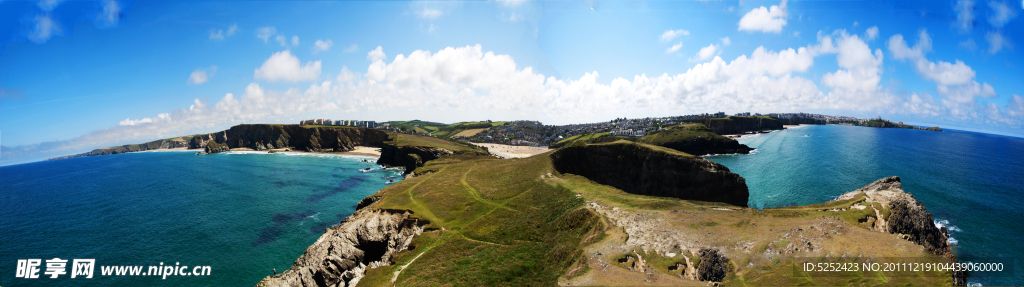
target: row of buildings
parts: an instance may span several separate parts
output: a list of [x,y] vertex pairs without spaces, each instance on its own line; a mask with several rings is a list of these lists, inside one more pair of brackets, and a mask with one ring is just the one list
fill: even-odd
[[340,120],[332,121],[329,119],[314,119],[312,120],[306,120],[300,121],[299,125],[318,125],[341,126],[363,127],[368,128],[376,128],[378,124],[374,121],[345,120]]

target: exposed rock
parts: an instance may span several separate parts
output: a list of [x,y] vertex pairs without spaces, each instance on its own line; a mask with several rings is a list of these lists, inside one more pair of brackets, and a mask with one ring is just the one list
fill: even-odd
[[747,154],[754,149],[742,144],[734,139],[722,138],[694,137],[688,140],[674,141],[665,143],[659,145],[694,155],[725,154]]
[[564,147],[551,154],[554,166],[558,172],[580,175],[601,184],[609,185],[634,194],[673,197],[681,199],[720,202],[746,207],[748,202],[749,192],[744,179],[720,164],[698,157],[688,157],[655,150],[643,145],[626,142],[617,142],[608,144],[578,145]]
[[337,226],[328,228],[326,232],[298,258],[290,269],[280,274],[264,278],[257,286],[355,286],[364,275],[366,269],[393,264],[391,258],[396,253],[408,249],[413,239],[423,233],[423,227],[430,222],[410,217],[411,211],[383,210],[359,210]]
[[412,147],[401,147],[391,144],[381,144],[381,155],[376,164],[388,166],[400,167],[405,167],[405,174],[411,174],[417,167],[421,167],[425,162],[445,156],[455,154],[451,151],[443,148],[414,146]]
[[949,253],[948,235],[944,233],[935,226],[931,213],[926,210],[923,204],[916,200],[912,194],[904,193],[899,176],[893,176],[878,180],[859,189],[839,196],[834,200],[850,200],[863,193],[866,197],[865,202],[872,203],[878,203],[889,208],[890,215],[885,218],[880,211],[876,209],[876,231],[882,231],[893,234],[905,234],[909,240],[921,245],[934,254],[939,255],[944,255]]
[[374,129],[345,127],[305,127],[297,125],[284,125],[257,124],[253,125],[238,125],[221,132],[193,137],[189,148],[204,148],[207,153],[213,153],[225,151],[235,148],[249,148],[255,150],[262,150],[289,147],[296,150],[302,150],[312,152],[340,152],[351,151],[357,146],[380,146],[389,138],[386,132]]
[[364,198],[359,202],[357,203],[356,208],[358,210],[368,206],[378,201],[383,197],[378,195],[373,195],[375,196],[368,196]]
[[703,249],[698,252],[701,260],[697,269],[697,273],[700,281],[706,281],[721,282],[725,277],[728,270],[728,265],[729,259],[724,256],[718,249]]

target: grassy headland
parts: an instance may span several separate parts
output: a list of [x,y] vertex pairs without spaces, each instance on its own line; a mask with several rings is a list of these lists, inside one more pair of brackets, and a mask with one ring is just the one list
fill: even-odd
[[[636,195],[572,174],[556,172],[548,153],[528,158],[502,160],[487,156],[459,154],[425,162],[424,173],[383,189],[377,195],[382,199],[368,208],[412,211],[414,217],[429,220],[428,230],[414,240],[412,250],[401,252],[393,258],[393,265],[370,269],[360,283],[366,286],[492,286],[614,285],[623,286],[704,286],[703,282],[684,279],[678,264],[699,264],[698,249],[717,248],[728,258],[728,271],[722,282],[728,285],[950,285],[950,272],[917,272],[904,277],[880,272],[855,272],[848,276],[813,277],[806,273],[794,271],[794,259],[912,257],[927,261],[942,261],[941,257],[929,253],[920,246],[892,234],[871,231],[875,207],[888,214],[886,207],[874,204],[865,209],[864,197],[815,205],[760,210],[713,202],[690,201],[664,197]],[[398,144],[461,148],[460,144],[433,138],[399,135]],[[628,261],[626,255],[642,257],[648,266],[639,273],[635,261]],[[667,148],[641,144],[656,151],[677,155],[689,155]],[[633,144],[624,140],[596,145]],[[579,141],[572,146],[588,144]]]

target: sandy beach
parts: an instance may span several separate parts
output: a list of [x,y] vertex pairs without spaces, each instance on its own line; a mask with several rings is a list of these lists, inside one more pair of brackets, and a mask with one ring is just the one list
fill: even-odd
[[472,143],[475,145],[485,147],[493,154],[502,158],[524,158],[549,151],[550,149],[546,147],[518,146],[484,143]]
[[807,126],[811,126],[813,124],[802,124],[798,125],[784,125],[782,126],[786,129],[798,128]]
[[[377,147],[359,146],[355,146],[353,151],[345,152],[324,152],[330,154],[357,155],[380,157],[381,155],[381,148]],[[284,152],[309,153],[309,152],[299,150],[295,150],[290,148],[284,148],[280,149],[275,149],[265,150],[268,152]],[[252,149],[246,148],[235,148],[230,151],[252,151]]]

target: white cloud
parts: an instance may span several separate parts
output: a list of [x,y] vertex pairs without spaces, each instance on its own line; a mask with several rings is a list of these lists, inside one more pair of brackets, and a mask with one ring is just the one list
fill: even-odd
[[988,6],[992,9],[992,13],[988,19],[991,25],[995,27],[1002,27],[1012,19],[1016,16],[1016,11],[1005,3],[1002,2],[990,1]]
[[526,0],[498,0],[496,1],[502,4],[502,5],[512,7],[516,7],[521,5],[530,1]]
[[727,46],[731,45],[731,41],[729,37],[723,37],[721,40],[723,46]]
[[673,40],[674,39],[679,36],[686,36],[690,35],[690,32],[684,29],[681,29],[677,30],[668,30],[662,33],[660,37],[660,40],[664,42],[668,42]]
[[256,32],[257,38],[262,39],[265,43],[268,42],[269,38],[275,34],[276,34],[276,28],[271,26],[267,26],[269,27],[262,27],[257,29]]
[[787,8],[787,0],[783,0],[779,5],[772,5],[769,9],[763,6],[753,9],[744,15],[740,20],[738,24],[738,30],[742,31],[757,32],[755,31],[764,32],[780,33],[787,22],[788,15]]
[[[504,20],[506,20],[513,23],[523,21],[524,19],[525,18],[521,15],[515,12],[513,12]],[[504,13],[501,14],[504,15]]]
[[1014,118],[1020,120],[1024,120],[1024,97],[1014,94],[1012,96],[1010,101],[1005,108],[1005,112],[1008,117]]
[[973,39],[969,38],[968,39],[961,42],[959,43],[959,47],[967,49],[971,51],[975,51],[978,47],[976,43]]
[[837,62],[841,69],[834,72],[823,75],[821,80],[824,85],[849,93],[860,92],[873,92],[879,88],[878,84],[881,79],[881,67],[883,63],[883,55],[881,49],[877,49],[873,52],[866,43],[856,35],[849,35],[844,31],[840,31],[836,42]]
[[314,44],[313,48],[312,53],[315,54],[319,52],[328,51],[333,45],[333,41],[329,39],[325,41],[321,39],[318,39]]
[[218,67],[214,66],[207,69],[197,69],[191,73],[187,82],[191,85],[197,85],[202,84],[208,81],[210,77],[211,77],[217,72],[217,68]]
[[428,8],[424,8],[424,9],[417,11],[416,10],[416,15],[421,18],[428,19],[435,19],[443,15],[443,12],[437,9]]
[[288,49],[280,52],[275,53],[263,63],[261,67],[255,70],[254,74],[254,78],[258,80],[265,80],[271,82],[278,82],[280,81],[289,82],[312,81],[317,79],[321,72],[321,61],[309,62],[300,67],[300,62],[298,58],[292,55]]
[[996,31],[991,31],[986,34],[986,40],[990,46],[988,51],[991,55],[997,53],[1005,47],[1012,47],[1011,43],[1006,39],[1003,35]]
[[974,81],[961,85],[951,86],[939,85],[936,89],[939,94],[944,96],[947,99],[957,103],[973,103],[976,97],[991,98],[997,96],[992,86],[986,83],[980,84]]
[[354,52],[358,51],[358,45],[356,44],[351,44],[351,45],[343,49],[343,52],[348,53]]
[[956,21],[953,24],[953,26],[963,33],[970,32],[974,25],[974,2],[971,0],[958,0],[954,8],[957,15]]
[[800,36],[800,32],[799,31],[795,31],[791,34],[795,37],[799,37]]
[[287,37],[283,35],[277,35],[275,38],[275,39],[281,46],[286,47],[288,46],[287,39]]
[[913,48],[909,47],[901,34],[897,34],[891,37],[888,42],[888,49],[893,55],[895,59],[905,59],[916,60],[924,57],[924,53],[930,51],[932,45],[930,37],[924,29],[919,32],[919,41]]
[[40,9],[41,10],[45,12],[50,12],[60,4],[61,0],[42,0],[37,2],[37,5]]
[[296,35],[294,35],[291,39],[291,45],[294,46],[298,46],[299,44],[299,37]]
[[710,45],[702,48],[697,52],[696,57],[697,58],[691,58],[691,61],[702,61],[710,58],[715,55],[718,50],[718,46],[714,45],[715,44],[710,44]]
[[854,27],[858,26],[859,24],[859,22],[858,21],[854,21],[852,25]]
[[381,61],[387,58],[383,51],[382,46],[378,46],[378,47],[368,53],[367,58],[373,62]]
[[121,13],[121,8],[118,2],[113,0],[102,1],[102,9],[99,14],[96,15],[95,22],[98,27],[111,27],[117,25],[120,19]]
[[197,69],[191,73],[189,78],[188,81],[189,84],[200,84],[204,83],[208,81],[208,77],[205,71],[201,70],[202,69]]
[[226,33],[224,29],[215,29],[217,30],[211,29],[209,32],[209,39],[214,40],[223,40],[227,37],[233,36],[237,32],[238,28],[237,24],[233,24],[226,30]]
[[993,87],[986,83],[979,83],[974,80],[976,72],[962,61],[956,59],[953,63],[941,61],[933,62],[927,59],[924,54],[930,50],[931,40],[926,31],[922,30],[919,36],[919,42],[912,48],[908,47],[902,36],[898,34],[889,38],[889,49],[896,59],[910,60],[921,77],[936,83],[936,92],[943,97],[940,101],[950,116],[961,119],[977,119],[979,110],[976,99],[979,97],[990,98],[997,95]]
[[52,18],[47,15],[38,15],[33,19],[34,27],[28,34],[28,39],[35,43],[40,44],[45,42],[55,35],[60,35],[62,31],[61,27]]
[[[391,63],[383,63],[383,48],[377,48],[378,56],[367,56],[375,61],[369,65],[364,76],[343,68],[337,77],[301,88],[294,87],[283,90],[266,89],[257,83],[248,84],[241,95],[229,93],[215,103],[194,99],[190,106],[152,117],[133,120],[129,118],[111,128],[101,129],[64,143],[53,150],[76,150],[221,130],[237,123],[272,122],[277,119],[309,114],[342,114],[362,112],[377,114],[415,110],[435,111],[439,115],[462,115],[464,110],[516,115],[520,118],[541,120],[548,124],[558,124],[602,121],[623,114],[674,115],[720,111],[794,112],[833,109],[881,114],[911,114],[941,117],[952,115],[977,118],[978,111],[958,105],[954,96],[939,101],[926,93],[914,93],[905,97],[896,96],[882,90],[872,92],[844,89],[837,85],[827,94],[822,92],[813,81],[792,73],[807,71],[816,56],[835,53],[842,70],[857,73],[857,68],[870,68],[882,60],[879,53],[869,54],[859,37],[837,32],[835,42],[830,35],[819,35],[819,44],[773,52],[762,47],[728,62],[716,56],[679,74],[654,76],[640,75],[601,81],[598,72],[586,73],[575,79],[560,79],[537,73],[530,67],[519,68],[510,56],[486,52],[478,45],[444,49],[436,52],[414,51],[407,56],[398,54]],[[1024,98],[1014,95],[1004,114],[1017,127],[1024,121]],[[991,95],[991,86],[973,84],[950,88],[949,93]],[[298,60],[284,50],[272,56],[264,66],[283,66],[271,63],[275,58],[287,58],[291,69],[299,69]]]
[[668,54],[673,53],[681,49],[682,45],[682,42],[680,42],[676,44],[667,49],[666,49],[665,53]]
[[870,41],[876,39],[879,34],[879,28],[876,26],[872,26],[865,31],[865,40]]
[[348,69],[347,66],[343,66],[343,67],[336,79],[339,83],[343,83],[352,82],[360,76],[358,73],[355,73]]

